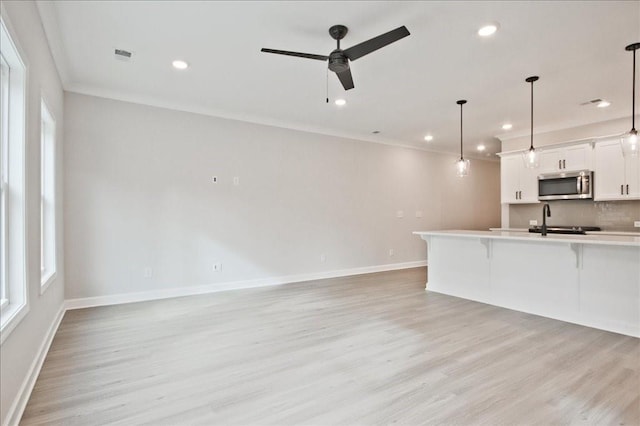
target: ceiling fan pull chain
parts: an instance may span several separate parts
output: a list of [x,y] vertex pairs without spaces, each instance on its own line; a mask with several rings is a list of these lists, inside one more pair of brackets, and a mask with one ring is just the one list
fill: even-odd
[[328,78],[329,72],[328,67],[326,70],[326,102],[328,105],[329,101],[328,88],[328,84],[329,76]]

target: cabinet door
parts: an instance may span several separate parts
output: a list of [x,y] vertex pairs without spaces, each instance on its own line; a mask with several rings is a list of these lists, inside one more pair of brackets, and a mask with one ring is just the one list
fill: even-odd
[[[633,157],[625,159],[625,191],[624,191],[628,198],[640,199],[640,157]],[[626,185],[628,185],[628,195],[627,190]]]
[[538,197],[537,177],[539,173],[539,169],[530,169],[526,168],[521,153],[507,156],[501,158],[501,202],[511,204],[538,203],[537,195]]
[[539,172],[540,174],[549,173],[554,173],[558,172],[562,170],[561,153],[561,149],[551,149],[547,150],[540,150]]
[[624,193],[625,177],[625,166],[621,148],[618,140],[613,140],[596,144],[595,151],[594,193],[594,198],[596,201],[603,200],[611,200],[628,199]]
[[519,194],[519,180],[520,168],[524,166],[520,155],[512,155],[512,156],[501,157],[501,203],[514,203],[518,202]]
[[520,185],[521,196],[518,202],[523,203],[538,203],[538,175],[541,171],[538,169],[530,169],[523,166],[521,169],[519,181]]
[[563,171],[570,171],[591,170],[592,149],[590,144],[581,144],[579,145],[571,146],[564,148],[562,155],[562,161]]

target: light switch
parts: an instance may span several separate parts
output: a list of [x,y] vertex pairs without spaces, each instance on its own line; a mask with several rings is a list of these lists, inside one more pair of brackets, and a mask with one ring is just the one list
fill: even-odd
[[403,218],[404,216],[404,212],[402,210],[398,210],[397,213],[397,218]]

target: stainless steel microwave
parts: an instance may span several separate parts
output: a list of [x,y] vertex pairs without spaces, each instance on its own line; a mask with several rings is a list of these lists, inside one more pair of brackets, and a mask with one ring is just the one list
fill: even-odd
[[538,200],[544,200],[581,199],[593,199],[593,172],[586,170],[581,171],[561,173],[545,174],[538,175]]

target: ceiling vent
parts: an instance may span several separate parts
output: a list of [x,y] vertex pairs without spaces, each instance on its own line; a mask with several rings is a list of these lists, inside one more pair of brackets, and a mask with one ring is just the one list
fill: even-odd
[[114,54],[115,54],[115,58],[119,60],[128,61],[132,58],[132,53],[128,51],[121,49],[115,49]]

